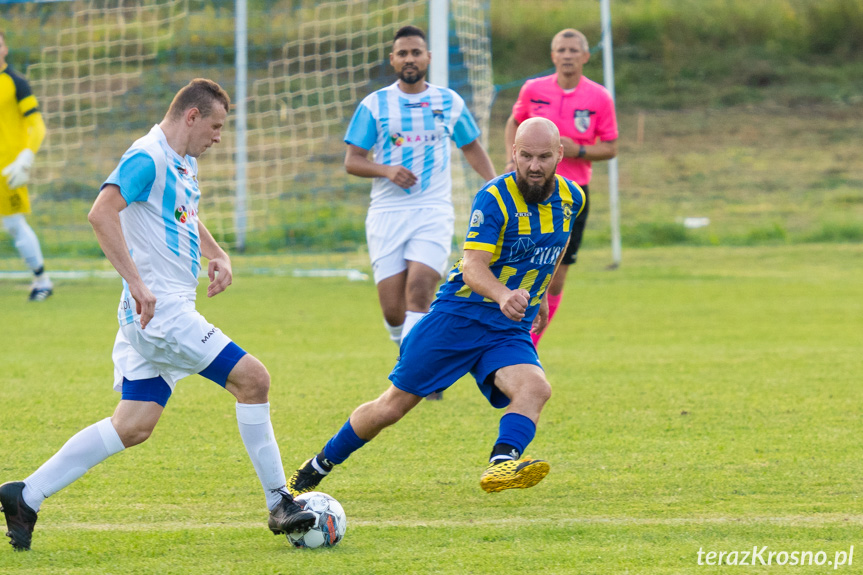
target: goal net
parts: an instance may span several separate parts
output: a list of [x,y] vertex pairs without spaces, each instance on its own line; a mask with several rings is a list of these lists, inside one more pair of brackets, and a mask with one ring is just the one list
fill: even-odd
[[[235,89],[234,0],[80,0],[63,2],[11,4],[5,9],[0,25],[6,29],[10,64],[29,78],[49,130],[34,167],[32,220],[47,254],[100,254],[85,217],[99,187],[130,143],[160,121],[174,93],[195,76],[216,79],[233,96]],[[367,94],[395,80],[387,59],[396,29],[411,22],[428,30],[427,1],[383,0],[265,0],[248,3],[247,144],[245,219],[245,247],[250,253],[295,255],[298,264],[320,266],[365,261],[364,221],[369,199],[370,181],[347,175],[343,168],[345,130],[358,102]],[[487,0],[450,0],[450,85],[464,97],[486,137],[493,94]],[[201,157],[202,218],[217,238],[229,247],[236,243],[235,127],[231,115],[221,143]],[[454,154],[454,198],[462,231],[472,195],[483,184],[458,154]]]

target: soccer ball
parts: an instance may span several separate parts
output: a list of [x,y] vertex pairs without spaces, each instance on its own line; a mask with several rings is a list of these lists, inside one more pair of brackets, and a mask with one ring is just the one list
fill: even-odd
[[347,519],[344,511],[340,503],[330,495],[320,492],[308,492],[298,496],[293,500],[304,510],[310,511],[316,515],[315,523],[312,528],[305,532],[294,532],[286,534],[288,539],[295,548],[307,548],[332,547],[340,542],[346,532]]

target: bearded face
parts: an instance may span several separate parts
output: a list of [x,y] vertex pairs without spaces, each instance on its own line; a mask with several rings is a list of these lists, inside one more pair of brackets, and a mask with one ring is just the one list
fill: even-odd
[[416,84],[423,81],[428,71],[431,57],[424,40],[417,36],[408,36],[397,39],[393,47],[393,51],[390,55],[390,62],[394,69],[399,80],[409,85]]
[[555,177],[554,165],[549,172],[531,163],[523,167],[517,159],[516,164],[516,184],[522,196],[527,203],[538,203],[544,201],[550,197],[554,191]]
[[543,118],[530,118],[521,124],[516,133],[512,158],[516,166],[516,184],[525,201],[529,203],[538,203],[547,200],[554,192],[556,168],[563,156],[563,147],[560,143],[559,132],[552,122]]
[[425,78],[426,72],[425,70],[421,70],[414,66],[405,65],[397,75],[399,79],[407,84],[415,84],[421,81]]

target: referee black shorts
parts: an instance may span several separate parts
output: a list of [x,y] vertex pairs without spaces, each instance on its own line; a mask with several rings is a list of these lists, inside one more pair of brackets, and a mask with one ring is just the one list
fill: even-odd
[[590,203],[589,196],[588,185],[582,185],[581,187],[584,192],[585,198],[585,202],[584,207],[578,217],[573,221],[570,240],[562,261],[562,265],[571,265],[575,263],[577,258],[577,253],[580,247],[588,216]]

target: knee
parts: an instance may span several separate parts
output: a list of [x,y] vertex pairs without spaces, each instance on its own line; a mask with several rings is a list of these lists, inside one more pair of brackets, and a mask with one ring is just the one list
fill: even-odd
[[270,389],[271,379],[270,375],[266,367],[261,364],[259,369],[254,372],[251,377],[250,388],[259,394],[268,395],[269,389]]
[[541,400],[542,404],[544,404],[550,399],[552,394],[552,390],[551,386],[547,381],[543,380],[541,384],[538,386],[537,393],[538,398]]
[[406,300],[408,308],[417,308],[418,311],[428,311],[429,308],[434,298],[436,284],[430,284],[427,282],[416,281],[408,283],[406,291]]
[[384,318],[387,324],[394,327],[400,326],[404,324],[405,316],[404,309],[397,309],[386,309],[386,308],[382,310],[383,312]]
[[121,423],[112,422],[125,448],[128,448],[142,443],[148,439],[152,434],[153,428],[148,426],[135,425],[131,425],[120,422]]
[[378,420],[381,427],[387,427],[399,421],[408,411],[401,405],[391,402],[381,402],[378,407]]
[[251,371],[248,375],[247,379],[242,386],[242,391],[245,397],[249,399],[248,403],[266,402],[268,399],[268,395],[270,387],[271,379],[269,372],[261,363],[258,368]]
[[254,357],[254,363],[242,369],[240,373],[233,374],[229,378],[229,383],[234,385],[227,386],[228,390],[232,392],[240,403],[264,403],[268,401],[268,396],[271,378],[269,373],[265,366]]
[[534,381],[523,390],[525,400],[526,400],[541,407],[550,399],[552,391],[551,385],[544,379],[539,379]]

